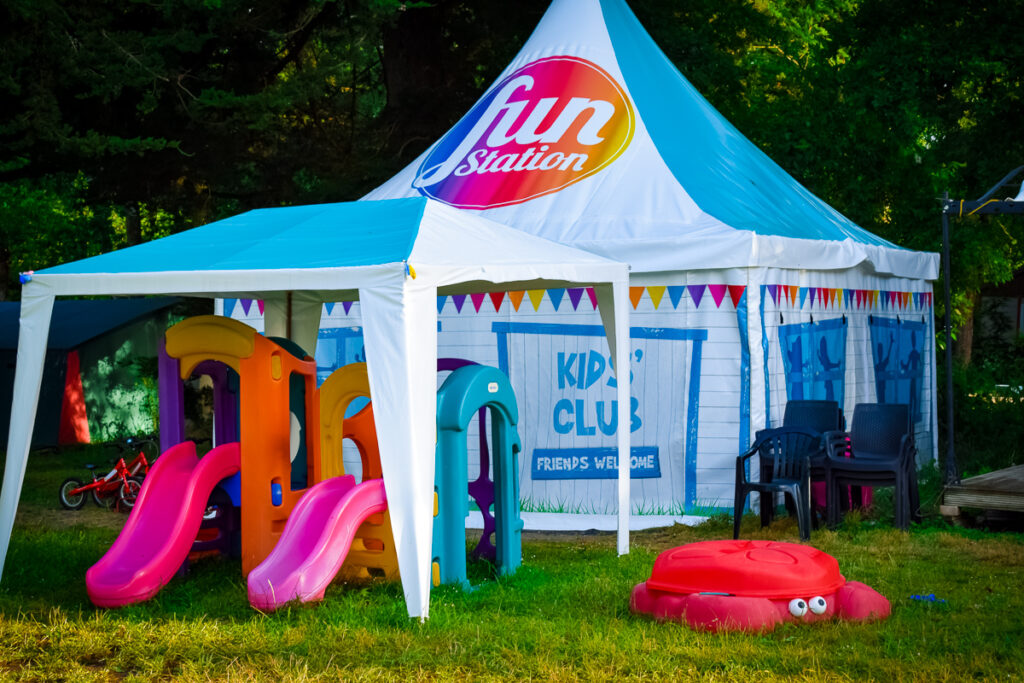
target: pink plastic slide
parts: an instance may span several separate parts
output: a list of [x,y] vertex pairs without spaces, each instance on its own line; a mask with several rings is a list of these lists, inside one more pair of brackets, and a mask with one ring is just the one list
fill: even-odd
[[199,530],[210,493],[220,481],[238,471],[240,466],[240,449],[237,443],[225,444],[212,450],[200,459],[196,455],[194,442],[184,442],[169,449],[159,458],[146,476],[137,500],[122,531],[110,549],[86,574],[87,591],[93,603],[101,607],[118,607],[150,599],[173,577],[185,559]]
[[353,475],[345,475],[325,480],[310,488],[296,505],[278,542],[267,558],[248,574],[248,595],[251,606],[264,611],[272,611],[293,600],[308,602],[322,599],[326,589],[343,564],[358,528],[371,515],[385,511],[387,506],[383,479],[374,479],[356,485]]

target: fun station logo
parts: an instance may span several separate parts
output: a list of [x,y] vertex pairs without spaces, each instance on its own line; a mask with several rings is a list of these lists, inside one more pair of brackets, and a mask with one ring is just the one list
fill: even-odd
[[516,70],[488,93],[430,152],[412,184],[420,193],[458,208],[485,209],[515,204],[558,191],[602,170],[622,154],[632,139],[635,128],[635,112],[624,90],[606,71],[588,60],[570,56],[556,56],[536,60]]

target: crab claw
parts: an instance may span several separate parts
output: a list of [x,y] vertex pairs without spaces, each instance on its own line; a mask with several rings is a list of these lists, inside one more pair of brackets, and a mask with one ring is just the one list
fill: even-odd
[[745,597],[715,594],[678,594],[648,588],[645,582],[635,585],[631,595],[630,607],[633,612],[649,614],[659,621],[669,620],[683,622],[694,629],[714,632],[723,631],[769,631],[784,620],[780,610],[772,601],[765,598]]
[[887,618],[891,612],[891,605],[885,597],[867,585],[856,581],[849,581],[836,592],[836,612],[839,618],[847,620],[867,621]]

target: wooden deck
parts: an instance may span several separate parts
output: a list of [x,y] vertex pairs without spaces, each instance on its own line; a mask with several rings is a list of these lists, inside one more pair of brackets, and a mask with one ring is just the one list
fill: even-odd
[[984,510],[1024,511],[1024,464],[966,479],[956,486],[948,486],[944,493],[943,505],[986,509]]

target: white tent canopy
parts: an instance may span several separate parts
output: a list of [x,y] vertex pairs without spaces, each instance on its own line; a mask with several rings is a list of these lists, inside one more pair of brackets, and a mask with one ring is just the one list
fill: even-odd
[[[24,287],[14,397],[0,510],[0,559],[6,557],[29,450],[53,303],[56,296],[167,294],[206,297],[248,297],[265,299],[271,312],[291,295],[295,338],[315,335],[322,302],[359,298],[363,312],[368,369],[384,478],[409,616],[425,618],[428,614],[434,477],[437,293],[481,292],[492,288],[560,286],[573,283],[594,285],[616,367],[628,367],[628,266],[532,236],[422,197],[388,201],[347,203],[256,210],[156,241],[34,273]],[[623,429],[618,440],[620,501],[628,500],[629,431]],[[619,552],[628,550],[628,504],[620,505]],[[619,423],[627,423],[628,382],[619,382]]]
[[756,267],[827,270],[850,269],[862,264],[875,273],[928,281],[937,278],[938,255],[902,249],[856,225],[806,189],[754,145],[708,103],[658,48],[623,0],[554,0],[530,39],[481,99],[449,132],[401,172],[365,197],[369,199],[426,195],[530,233],[629,262],[633,273]]
[[[637,508],[682,505],[688,510],[731,505],[733,461],[757,429],[778,425],[786,402],[795,398],[835,399],[846,412],[867,401],[912,403],[920,453],[937,454],[931,290],[938,273],[938,255],[904,249],[858,226],[802,186],[715,110],[659,49],[623,0],[554,0],[533,34],[500,76],[458,123],[406,168],[365,197],[372,200],[423,195],[537,236],[630,263],[634,328],[646,328],[633,344],[666,381],[634,387],[634,400],[652,416],[691,375],[702,381],[681,407],[646,422],[633,441],[659,451],[674,470],[649,473],[649,480],[633,486]],[[702,364],[693,350],[689,364],[677,363],[641,335],[669,329],[681,339],[699,339],[706,356]],[[554,484],[523,469],[523,496],[562,498],[575,482]],[[483,358],[493,337],[485,315],[459,325],[459,334],[475,333],[477,356]],[[535,388],[516,386],[556,406],[571,394],[557,385]],[[562,326],[586,320],[586,314],[554,308],[542,309]],[[560,434],[547,433],[544,441],[524,444],[524,452],[551,447]],[[568,356],[576,349],[565,335],[549,342]],[[705,285],[719,293],[714,305],[700,304]],[[734,305],[720,306],[727,287]]]

